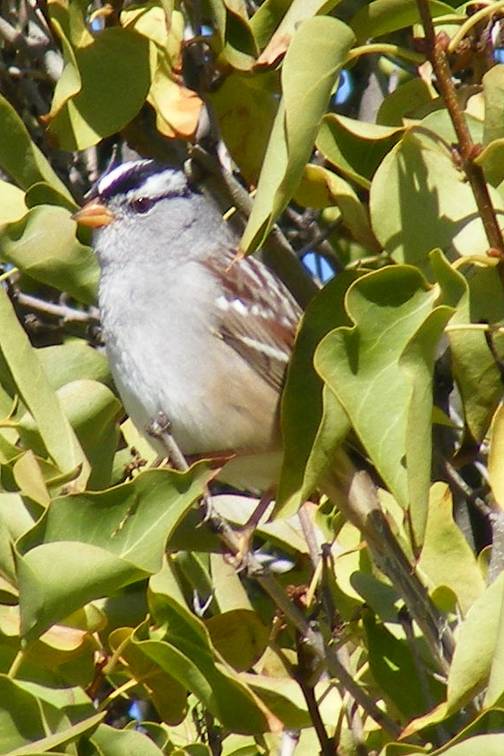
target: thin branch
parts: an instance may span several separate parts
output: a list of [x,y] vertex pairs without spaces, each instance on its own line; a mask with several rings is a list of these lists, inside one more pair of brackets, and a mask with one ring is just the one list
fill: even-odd
[[[415,637],[413,625],[410,617],[407,611],[400,611],[398,617],[401,625],[405,633],[407,643],[410,650],[416,672],[416,676],[425,705],[428,710],[434,709],[435,703],[430,690],[426,667],[420,655],[417,640]],[[438,748],[448,741],[450,737],[441,723],[433,727],[436,734],[436,739],[435,743]]]
[[61,305],[43,300],[37,297],[20,292],[16,292],[15,296],[15,300],[19,305],[43,314],[61,319],[65,322],[79,322],[84,323],[99,322],[99,316],[97,308],[91,308],[87,311],[78,310],[65,305]]
[[448,333],[460,331],[478,331],[486,333],[504,333],[504,326],[498,326],[486,323],[469,323],[465,324],[457,324],[449,325],[445,328],[445,332]]
[[[340,660],[337,651],[325,642],[320,632],[306,619],[301,611],[288,596],[281,585],[272,575],[265,572],[263,567],[253,554],[249,552],[247,556],[247,566],[250,577],[254,579],[269,596],[288,621],[300,634],[320,661],[326,665],[330,675],[335,678],[368,715],[394,738],[398,737],[401,731],[399,725],[377,706],[373,699],[356,683],[353,676],[347,670]],[[205,518],[219,535],[225,545],[233,555],[241,554],[242,544],[240,537],[229,525],[212,507]]]
[[[360,686],[355,682],[354,678],[341,663],[335,650],[325,644],[321,634],[307,621],[301,611],[292,603],[283,589],[273,576],[269,575],[251,574],[283,613],[288,621],[304,636],[316,655],[327,664],[328,671],[348,692],[369,716],[395,738],[400,735],[401,729],[386,713],[382,711]],[[254,560],[250,566],[254,567]]]
[[488,517],[493,510],[484,500],[482,497],[478,496],[476,491],[471,488],[460,474],[448,460],[444,460],[444,471],[451,485],[456,488],[469,503],[473,504],[484,517]]
[[5,18],[0,17],[0,37],[8,44],[23,52],[31,58],[36,58],[46,49],[47,45],[44,41],[39,38],[31,38],[26,36],[9,23]]
[[23,34],[17,30],[6,20],[0,16],[0,37],[8,44],[24,52],[29,52],[29,45]]
[[308,508],[307,503],[304,503],[298,511],[298,517],[304,537],[308,547],[311,561],[315,570],[321,557],[320,549],[317,540],[315,532]]
[[321,483],[321,487],[324,491],[339,508],[345,518],[358,528],[364,537],[378,567],[390,580],[404,601],[412,617],[422,631],[436,663],[443,674],[447,675],[454,648],[454,641],[445,617],[437,610],[411,564],[393,533],[386,517],[381,509],[374,484],[366,471],[357,471],[344,452],[340,451],[337,461]]
[[436,37],[428,0],[417,0],[417,4],[425,34],[426,46],[426,52],[434,71],[440,92],[444,100],[451,119],[458,141],[458,147],[463,169],[471,186],[490,247],[498,257],[504,258],[504,241],[492,202],[482,168],[473,161],[479,151],[473,141],[463,112],[458,101],[456,91],[446,53],[446,44],[440,37]]
[[15,679],[21,665],[26,657],[26,649],[20,649],[16,654],[12,663],[7,673],[7,676],[12,679]]
[[[299,669],[296,675],[296,679],[302,691],[307,707],[309,715],[320,744],[320,752],[322,756],[334,756],[334,746],[332,740],[328,735],[320,713],[313,686],[307,682],[303,673]],[[298,644],[298,659],[302,659],[302,640]]]
[[403,59],[416,65],[423,63],[425,59],[423,54],[393,44],[383,43],[373,43],[353,48],[348,54],[346,61],[348,63],[353,61],[362,55],[377,54],[389,56]]

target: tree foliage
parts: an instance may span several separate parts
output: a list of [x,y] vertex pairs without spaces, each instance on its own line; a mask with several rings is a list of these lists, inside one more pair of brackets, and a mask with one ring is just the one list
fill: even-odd
[[[381,753],[502,754],[504,746],[503,600],[504,416],[502,406],[504,291],[504,65],[497,63],[502,2],[467,4],[421,0],[294,0],[116,3],[3,0],[0,28],[0,754],[129,754]],[[152,466],[156,455],[125,416],[111,379],[100,336],[96,297],[98,273],[89,238],[71,216],[114,151],[179,162],[209,175],[221,199],[245,217],[242,253],[260,252],[306,306],[281,402],[285,455],[273,519],[259,526],[247,569],[237,570],[225,551],[237,551],[226,523],[243,524],[257,502],[251,495],[214,489],[215,514],[205,520],[203,499],[216,474],[210,462],[200,461],[185,472]],[[335,276],[318,290],[299,261],[313,250]],[[341,71],[353,82],[345,99],[341,87]]]

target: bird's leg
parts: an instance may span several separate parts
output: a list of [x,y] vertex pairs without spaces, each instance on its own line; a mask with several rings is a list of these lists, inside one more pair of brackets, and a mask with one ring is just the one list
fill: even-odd
[[274,496],[274,487],[271,487],[263,493],[257,505],[244,525],[239,528],[237,532],[239,539],[239,550],[236,556],[237,561],[246,563],[247,555],[251,549],[251,545],[255,531],[258,526],[261,519],[271,503]]
[[171,422],[165,413],[160,410],[155,417],[151,419],[146,428],[146,433],[150,436],[162,442],[166,450],[168,457],[174,468],[183,471],[187,470],[189,466],[184,455],[180,449],[171,432]]
[[[166,450],[168,457],[174,468],[183,471],[189,468],[188,462],[171,433],[171,422],[165,413],[160,410],[155,417],[151,419],[146,428],[146,434],[162,442]],[[256,507],[244,525],[237,530],[237,534],[239,541],[239,548],[235,558],[236,562],[240,565],[246,564],[247,559],[254,533],[262,517],[271,503],[274,493],[273,486],[262,495]],[[215,513],[208,490],[203,497],[202,502],[205,512],[204,521],[210,520]],[[216,459],[227,461],[231,455],[219,455]]]
[[[168,458],[174,468],[181,471],[185,471],[189,469],[189,465],[187,460],[173,436],[171,432],[171,423],[168,417],[164,412],[160,411],[155,417],[151,419],[146,428],[146,433],[152,437],[162,442],[168,455]],[[209,491],[206,486],[201,501],[201,505],[204,511],[204,522],[211,518],[214,512],[211,496]]]

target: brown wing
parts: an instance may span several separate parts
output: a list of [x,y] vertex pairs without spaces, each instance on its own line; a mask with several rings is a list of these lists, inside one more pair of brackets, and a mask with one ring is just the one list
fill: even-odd
[[207,260],[206,266],[218,280],[222,293],[217,300],[217,310],[221,316],[218,328],[219,336],[254,368],[260,377],[280,393],[282,387],[286,368],[292,351],[297,325],[302,311],[286,287],[263,263],[252,257],[237,259],[234,249],[225,249],[222,253]]

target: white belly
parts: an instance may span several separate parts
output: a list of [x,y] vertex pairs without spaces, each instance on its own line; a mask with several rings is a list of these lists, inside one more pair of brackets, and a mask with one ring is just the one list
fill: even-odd
[[[215,333],[215,323],[204,318],[202,312],[212,313],[212,301],[205,307],[203,297],[212,298],[217,294],[208,290],[208,285],[197,287],[196,272],[188,265],[187,275],[191,275],[191,286],[199,301],[187,302],[182,271],[177,271],[177,287],[170,287],[170,279],[159,282],[160,290],[151,301],[167,301],[167,307],[157,313],[150,305],[151,299],[143,292],[147,300],[142,301],[131,280],[127,282],[132,292],[129,308],[117,308],[118,298],[103,285],[100,290],[100,306],[106,346],[114,379],[126,410],[142,434],[161,411],[166,415],[171,425],[171,432],[183,452],[188,455],[238,451],[263,451],[278,445],[276,409],[279,395],[267,384],[257,377],[251,382],[250,368],[239,354],[219,340]],[[202,354],[201,344],[208,345]]]

